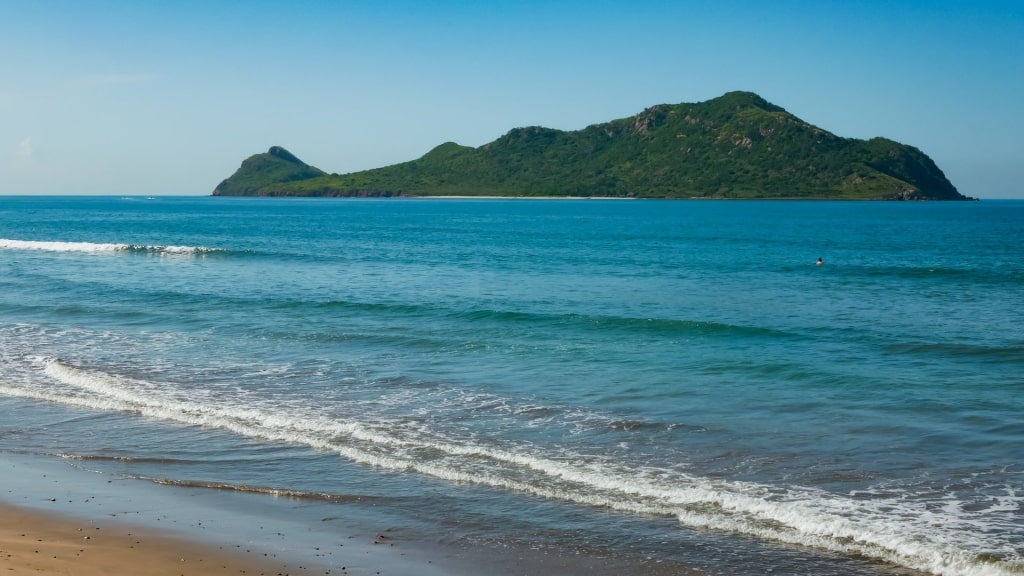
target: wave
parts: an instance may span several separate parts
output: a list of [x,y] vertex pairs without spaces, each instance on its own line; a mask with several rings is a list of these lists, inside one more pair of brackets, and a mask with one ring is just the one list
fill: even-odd
[[981,283],[995,285],[1019,283],[1023,277],[1018,266],[999,266],[966,268],[945,265],[923,266],[874,266],[852,265],[836,267],[829,272],[843,277],[875,282],[880,279],[891,279],[919,281]]
[[302,500],[314,500],[341,503],[359,502],[364,503],[381,499],[377,496],[348,495],[319,492],[304,491],[281,488],[192,480],[182,480],[141,476],[132,476],[136,479],[144,480],[163,485],[190,488],[198,488],[267,495]]
[[888,345],[884,349],[895,354],[910,354],[959,358],[977,358],[985,360],[1020,364],[1024,364],[1024,342],[1015,342],[1007,346],[987,346],[968,344],[948,343],[909,342]]
[[[413,473],[462,484],[473,484],[623,512],[674,517],[687,526],[746,535],[768,540],[874,559],[941,576],[1003,576],[1024,571],[1012,518],[971,510],[954,502],[909,498],[898,492],[875,495],[842,495],[809,488],[775,486],[697,476],[680,471],[638,467],[606,456],[581,454],[529,444],[451,436],[395,419],[340,419],[316,406],[274,403],[270,399],[247,397],[200,397],[171,383],[158,383],[82,367],[54,357],[35,357],[32,364],[46,377],[40,385],[0,386],[0,393],[99,410],[121,411],[183,424],[227,430],[251,438],[299,444],[334,453],[358,463],[402,473]],[[1010,517],[1021,513],[1024,496],[1007,487],[999,507]],[[205,487],[274,493],[272,489],[212,483]]]
[[[190,488],[199,488],[260,494],[304,500],[316,500],[336,502],[363,502],[379,499],[373,496],[348,495],[295,490],[291,489],[196,480],[163,478],[138,475],[131,475],[127,477],[163,485]],[[156,464],[165,465],[196,464],[195,460],[184,459],[119,456],[96,454],[74,454],[60,453],[51,455],[66,460],[84,462],[115,462],[137,464]]]
[[438,316],[448,321],[453,320],[473,324],[495,323],[507,328],[539,326],[554,326],[591,330],[649,333],[666,336],[677,335],[681,337],[692,336],[761,337],[771,339],[801,339],[806,337],[799,333],[753,325],[745,325],[699,320],[554,312],[527,312],[480,308],[461,309],[450,306],[440,306],[434,303],[362,302],[351,300],[333,300],[324,302],[286,301],[275,305],[282,310],[299,310],[309,305],[319,311],[336,310],[379,313],[402,316]]
[[92,461],[97,462],[118,462],[129,463],[176,464],[186,464],[195,463],[195,461],[169,458],[156,458],[140,457],[91,454],[72,454],[61,453],[52,455],[65,460],[88,462]]
[[739,325],[710,321],[662,318],[651,318],[570,313],[566,314],[551,314],[480,309],[462,312],[458,317],[470,321],[497,321],[510,324],[553,323],[609,330],[624,330],[663,333],[679,333],[683,334],[696,333],[707,335],[732,334],[747,336],[786,337],[797,337],[796,334],[763,327]]
[[32,241],[5,239],[0,239],[0,249],[13,250],[30,250],[50,252],[93,253],[138,253],[156,255],[183,255],[204,255],[225,251],[221,249],[198,246],[155,245],[146,245],[122,243],[102,243],[58,241]]

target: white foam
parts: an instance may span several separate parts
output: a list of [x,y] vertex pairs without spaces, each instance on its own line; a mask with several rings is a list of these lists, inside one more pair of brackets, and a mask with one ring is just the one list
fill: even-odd
[[123,251],[130,247],[126,244],[104,243],[76,242],[44,241],[29,241],[0,239],[0,248],[18,250],[32,250],[56,252],[83,252],[94,253]]
[[192,255],[212,252],[217,250],[205,247],[165,245],[141,245],[122,243],[103,243],[52,241],[32,241],[5,239],[0,239],[0,249],[17,250],[30,250],[50,252],[91,253],[95,254],[134,251],[167,255]]
[[194,393],[169,383],[152,382],[86,369],[55,358],[36,357],[30,361],[52,381],[43,386],[0,386],[0,394],[15,395],[95,409],[127,411],[184,424],[213,427],[255,438],[296,443],[336,453],[355,462],[396,471],[413,472],[457,483],[471,483],[628,512],[674,516],[685,525],[748,535],[759,538],[871,558],[942,576],[999,576],[1024,573],[1024,561],[1014,543],[990,528],[1012,533],[1012,527],[992,518],[992,514],[1011,516],[1021,511],[1022,498],[1010,489],[986,514],[968,513],[953,504],[931,510],[925,503],[897,495],[854,498],[811,489],[774,487],[752,483],[710,479],[674,471],[641,469],[600,456],[561,452],[535,447],[451,437],[393,420],[344,421],[328,415],[315,406],[284,405],[236,391],[218,400],[208,397],[198,402]]

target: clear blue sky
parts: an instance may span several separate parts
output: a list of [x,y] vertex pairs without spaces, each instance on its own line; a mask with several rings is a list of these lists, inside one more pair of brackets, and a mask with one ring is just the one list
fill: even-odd
[[539,125],[566,130],[633,115],[654,104],[704,101],[731,90],[751,90],[809,122],[846,138],[883,136],[918,147],[931,156],[963,194],[985,198],[1024,197],[1024,0],[683,0],[301,1],[108,1],[0,0],[0,194],[207,195],[248,156],[279,144],[324,171],[344,173],[416,159],[445,140],[478,147],[519,126]]

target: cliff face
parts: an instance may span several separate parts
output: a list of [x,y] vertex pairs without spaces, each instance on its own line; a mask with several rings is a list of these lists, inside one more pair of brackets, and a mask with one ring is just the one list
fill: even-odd
[[421,195],[597,196],[664,198],[820,198],[824,199],[965,200],[929,157],[915,148],[882,138],[863,140],[843,138],[809,124],[751,92],[733,92],[702,103],[653,106],[636,115],[569,132],[539,127],[515,128],[494,141],[475,149],[452,143],[441,144],[417,160],[377,169],[333,176],[309,166],[278,146],[247,159],[235,174],[220,184],[213,195],[365,196]]

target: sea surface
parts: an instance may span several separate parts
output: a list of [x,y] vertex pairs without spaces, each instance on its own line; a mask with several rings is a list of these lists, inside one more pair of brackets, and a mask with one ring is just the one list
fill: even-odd
[[64,462],[88,472],[209,491],[295,499],[318,525],[342,515],[384,515],[409,533],[453,547],[510,548],[617,560],[638,568],[697,569],[709,574],[936,575],[955,576],[1024,574],[1024,200],[942,203],[416,199],[271,199],[192,197],[1,197],[0,202],[0,453]]

